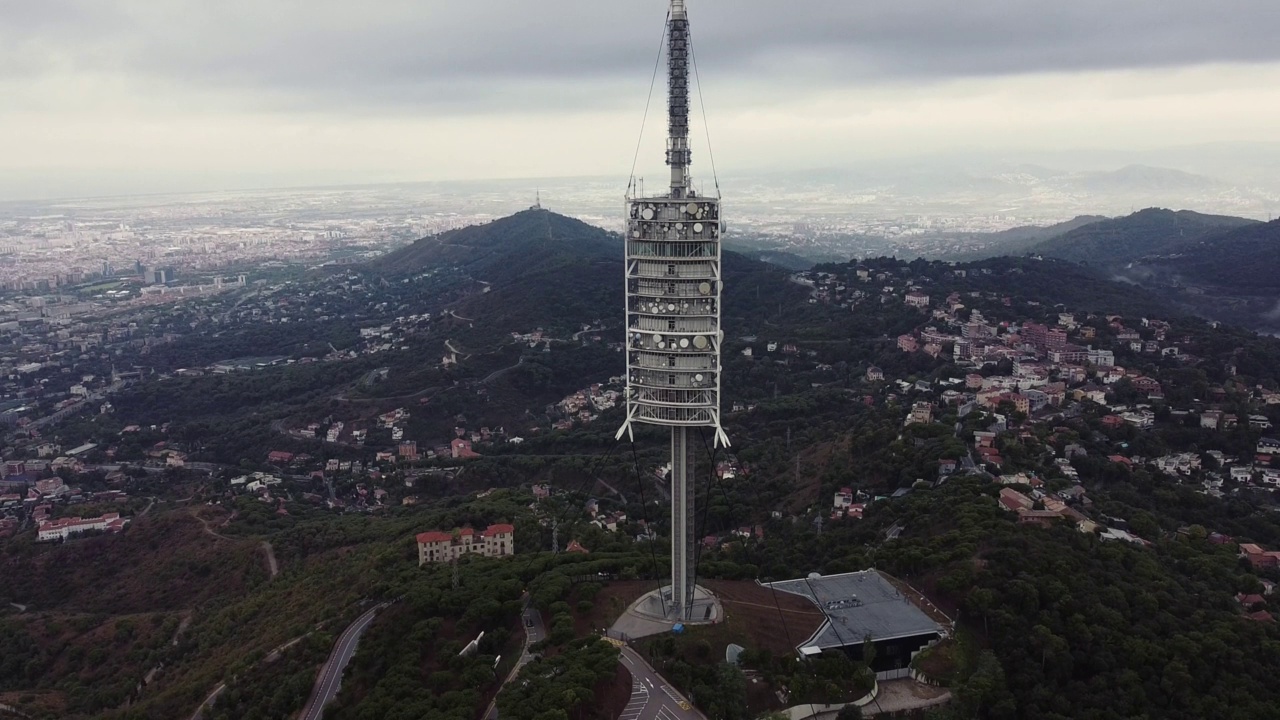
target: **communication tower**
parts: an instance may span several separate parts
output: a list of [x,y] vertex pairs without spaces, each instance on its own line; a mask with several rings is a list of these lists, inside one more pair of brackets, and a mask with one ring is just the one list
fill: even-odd
[[690,476],[694,463],[693,428],[711,428],[716,446],[730,445],[720,419],[721,324],[721,220],[719,198],[700,196],[692,186],[689,169],[692,155],[689,142],[689,83],[690,39],[685,0],[671,0],[667,32],[668,88],[668,129],[666,163],[670,169],[670,192],[655,196],[626,196],[625,265],[627,333],[627,418],[617,437],[632,433],[632,422],[670,427],[671,469],[672,571],[670,588],[663,590],[668,618],[687,621],[694,603],[694,483]]

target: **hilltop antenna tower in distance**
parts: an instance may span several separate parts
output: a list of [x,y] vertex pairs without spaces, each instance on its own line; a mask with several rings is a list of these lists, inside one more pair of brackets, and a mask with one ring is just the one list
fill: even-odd
[[694,572],[694,450],[690,429],[711,428],[716,446],[727,447],[730,443],[721,426],[720,405],[721,356],[721,221],[719,197],[701,197],[693,188],[689,171],[692,157],[689,140],[689,85],[690,39],[688,18],[684,0],[671,0],[667,30],[668,90],[668,135],[665,160],[670,169],[670,188],[667,194],[625,198],[625,294],[627,325],[627,418],[616,437],[632,436],[634,422],[670,427],[671,468],[671,585],[659,591],[664,617],[678,622],[703,620],[701,609],[694,618],[695,601]]

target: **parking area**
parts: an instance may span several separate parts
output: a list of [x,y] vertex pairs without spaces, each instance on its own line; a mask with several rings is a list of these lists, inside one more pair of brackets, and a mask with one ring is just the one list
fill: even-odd
[[637,720],[645,709],[649,700],[649,692],[643,683],[638,680],[633,680],[631,697],[627,705],[619,716],[619,720]]

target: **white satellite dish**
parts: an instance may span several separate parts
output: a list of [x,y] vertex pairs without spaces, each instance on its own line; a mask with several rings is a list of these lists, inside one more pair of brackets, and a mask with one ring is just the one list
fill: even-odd
[[668,311],[672,311],[672,312],[676,310],[676,305],[673,303],[669,303],[667,307]]
[[660,334],[654,334],[652,337],[653,342],[657,343],[661,343],[663,340],[663,336]]
[[[700,233],[703,231],[703,227],[702,223],[698,222],[693,224],[693,229],[695,233]],[[636,231],[636,235],[638,236],[640,232]]]
[[687,213],[692,214],[696,213],[698,210],[698,205],[695,203],[689,203],[685,208]]
[[704,349],[708,346],[708,342],[706,337],[698,335],[694,337],[693,342],[694,346],[699,349]]
[[695,380],[699,382],[703,381],[704,377],[702,374],[696,374],[695,376]]
[[658,349],[665,349],[666,347],[666,343],[664,342],[658,342],[657,345]]
[[[636,229],[637,230],[633,230],[633,237],[638,238],[639,238],[641,234],[640,230]],[[700,232],[700,227],[699,230]]]
[[679,346],[682,348],[686,348],[689,347],[689,340],[686,338],[682,338],[679,342]]
[[647,207],[642,210],[641,215],[643,219],[648,220],[652,220],[654,216],[654,209]]
[[708,295],[711,291],[711,287],[710,283],[706,282],[701,282],[698,288],[700,293],[704,295]]

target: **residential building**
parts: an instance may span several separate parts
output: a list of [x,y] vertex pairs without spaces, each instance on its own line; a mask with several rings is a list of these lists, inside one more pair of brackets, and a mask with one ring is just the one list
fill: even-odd
[[67,539],[69,536],[93,530],[109,532],[119,532],[129,520],[123,518],[117,513],[108,513],[95,518],[71,517],[40,521],[38,525],[37,540],[41,542]]
[[918,423],[925,424],[932,422],[932,406],[929,402],[919,401],[914,403],[905,424],[914,424]]
[[929,307],[930,299],[929,295],[919,292],[913,291],[905,294],[904,303],[909,306],[919,308]]
[[418,549],[420,567],[429,563],[450,562],[468,553],[480,554],[486,557],[500,557],[514,555],[514,527],[509,524],[494,524],[478,533],[470,527],[458,528],[448,532],[438,531],[430,531],[418,534],[416,538]]
[[837,510],[848,508],[852,505],[854,496],[851,488],[844,487],[834,494],[833,508]]
[[479,454],[473,451],[471,442],[460,438],[456,438],[450,442],[450,451],[453,458],[462,459],[480,457]]
[[1243,543],[1238,546],[1242,556],[1253,569],[1274,569],[1280,566],[1280,551],[1267,551],[1255,544],[1249,543]]

